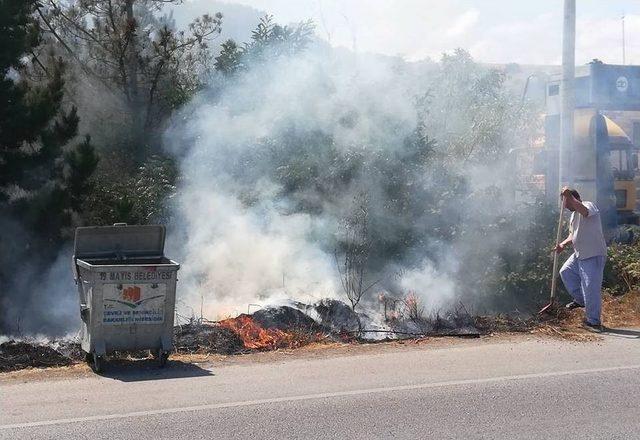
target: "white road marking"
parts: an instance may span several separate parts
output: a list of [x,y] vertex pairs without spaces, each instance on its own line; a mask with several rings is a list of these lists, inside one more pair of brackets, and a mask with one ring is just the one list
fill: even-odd
[[376,388],[292,396],[222,403],[141,411],[133,412],[60,419],[0,425],[0,430],[27,428],[66,424],[99,421],[103,421],[166,414],[252,406],[277,403],[323,399],[348,396],[355,396],[379,393],[468,385],[494,383],[498,382],[557,377],[575,375],[624,371],[640,369],[640,364],[624,366],[566,371],[504,376],[476,379],[459,380]]

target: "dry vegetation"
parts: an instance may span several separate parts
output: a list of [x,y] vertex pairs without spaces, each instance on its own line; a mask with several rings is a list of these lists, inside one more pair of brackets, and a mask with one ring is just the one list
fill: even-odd
[[[176,327],[175,338],[175,350],[177,358],[189,360],[192,356],[231,355],[260,351],[289,350],[311,345],[319,347],[337,342],[359,344],[368,342],[351,332],[337,331],[301,320],[296,314],[296,319],[291,319],[292,313],[285,310],[286,317],[280,320],[277,329],[271,313],[270,321],[264,312],[255,319],[248,314],[216,323],[192,323]],[[505,315],[473,317],[473,323],[480,333],[487,336],[524,333],[584,342],[598,340],[602,337],[582,329],[583,310],[579,309],[568,311],[559,306],[552,314],[539,318],[520,319]],[[24,369],[67,366],[81,362],[84,356],[77,343],[53,343],[45,344],[27,341],[8,341],[0,344],[0,373]],[[609,331],[615,332],[625,328],[640,328],[640,291],[635,290],[623,296],[604,293],[603,298],[603,322]],[[406,340],[422,340],[426,338],[417,336]],[[145,357],[146,353],[136,353],[135,358]]]

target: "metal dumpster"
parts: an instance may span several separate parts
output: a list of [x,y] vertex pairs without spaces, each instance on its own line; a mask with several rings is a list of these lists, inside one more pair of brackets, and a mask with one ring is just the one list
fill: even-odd
[[76,229],[73,262],[74,277],[78,288],[82,323],[81,336],[81,347],[87,354],[87,360],[95,371],[102,371],[104,355],[115,351],[150,350],[159,361],[160,366],[164,366],[172,347],[176,285],[179,263],[164,257],[165,227],[160,225],[129,226],[125,224],[115,224],[114,226],[98,227],[80,227]]

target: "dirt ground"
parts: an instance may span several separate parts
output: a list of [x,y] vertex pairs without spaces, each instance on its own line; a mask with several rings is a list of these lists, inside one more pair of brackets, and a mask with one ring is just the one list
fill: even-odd
[[[602,321],[605,331],[614,331],[626,328],[640,328],[640,292],[635,291],[622,296],[615,296],[607,294],[603,294],[602,315]],[[539,323],[533,332],[575,340],[598,340],[600,336],[582,329],[582,322],[584,318],[584,309],[575,309],[567,311],[560,305],[551,316]]]
[[[614,296],[607,294],[603,294],[603,309],[602,313],[604,326],[611,328],[625,327],[630,328],[640,328],[640,291],[634,291],[621,296]],[[568,313],[564,321],[566,326],[580,326],[584,316],[582,310],[574,310],[570,313]]]

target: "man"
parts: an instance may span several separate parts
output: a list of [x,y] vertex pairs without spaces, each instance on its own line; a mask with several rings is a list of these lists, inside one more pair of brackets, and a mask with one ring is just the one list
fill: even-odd
[[599,210],[594,203],[587,201],[582,201],[577,190],[564,187],[561,194],[563,198],[565,208],[571,211],[570,227],[569,236],[561,243],[557,245],[555,250],[558,254],[563,251],[567,245],[572,244],[574,252],[564,264],[560,271],[560,275],[567,290],[574,299],[565,306],[569,309],[580,307],[586,307],[586,319],[582,322],[586,328],[593,331],[601,332],[601,287],[607,252],[606,242],[603,234]]

